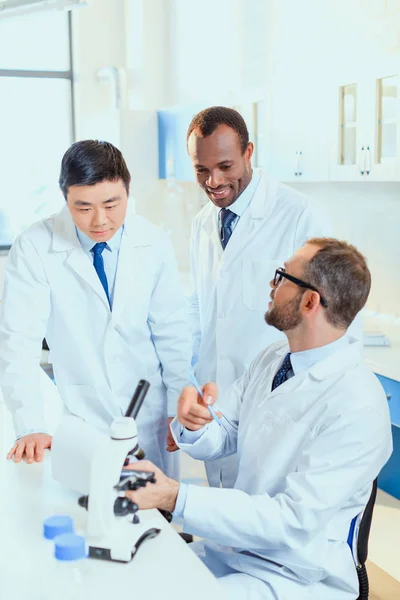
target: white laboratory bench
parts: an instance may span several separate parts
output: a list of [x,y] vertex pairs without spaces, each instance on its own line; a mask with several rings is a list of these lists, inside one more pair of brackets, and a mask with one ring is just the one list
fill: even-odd
[[[6,409],[0,393],[0,600],[43,600],[43,584],[55,561],[52,555],[52,542],[43,538],[42,525],[45,518],[54,514],[68,514],[74,519],[76,532],[84,535],[87,512],[77,504],[78,495],[52,479],[50,471],[50,454],[47,450],[45,462],[29,465],[23,462],[16,464],[5,459],[14,437],[10,414]],[[97,600],[110,600],[116,598],[128,598],[144,600],[215,600],[226,600],[216,579],[164,518],[156,510],[140,512],[140,520],[150,520],[149,528],[157,521],[156,526],[163,529],[158,536],[143,543],[132,561],[127,564],[88,559],[89,574],[86,598]],[[43,372],[41,379],[42,390],[45,398],[45,409],[50,431],[54,431],[60,416],[61,404],[56,387]],[[67,589],[64,594],[53,600],[71,600]]]
[[[53,542],[43,539],[42,526],[44,518],[54,514],[68,514],[74,519],[76,532],[84,534],[87,512],[77,504],[78,494],[66,489],[51,478],[49,452],[42,464],[33,464],[6,462],[2,456],[0,471],[0,600],[28,599],[35,600],[42,599],[47,577],[55,562],[52,554]],[[110,600],[114,598],[133,598],[155,600],[205,600],[224,599],[219,583],[188,546],[156,510],[139,512],[141,520],[149,520],[151,525],[161,528],[161,533],[155,538],[144,542],[130,563],[114,563],[92,559],[87,559],[89,574],[83,585],[86,597],[98,600]],[[53,600],[69,600],[68,589],[62,594]]]

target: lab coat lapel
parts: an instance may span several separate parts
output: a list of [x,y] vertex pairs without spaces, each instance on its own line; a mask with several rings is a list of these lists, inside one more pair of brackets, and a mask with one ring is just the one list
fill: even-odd
[[103,287],[89,257],[84,252],[77,236],[75,226],[71,217],[67,205],[54,217],[53,230],[52,251],[57,252],[68,252],[65,262],[79,277],[83,284],[88,284],[92,289],[102,300],[108,311],[110,310],[108,301]]
[[134,214],[127,216],[124,224],[124,228],[119,253],[117,270],[115,282],[113,306],[112,313],[114,322],[117,322],[123,311],[125,306],[130,300],[130,289],[134,293],[140,294],[140,290],[136,290],[134,282],[140,280],[146,266],[141,263],[137,249],[144,246],[148,246],[152,243],[145,234],[139,223],[136,220]]
[[234,263],[236,263],[238,259],[243,253],[252,238],[256,236],[258,231],[263,224],[266,216],[266,202],[268,207],[273,204],[273,201],[276,196],[276,186],[266,178],[264,173],[260,172],[260,180],[248,207],[244,212],[235,228],[223,254],[223,265],[226,269]]
[[218,229],[218,209],[209,200],[209,204],[207,208],[208,212],[203,222],[202,226],[204,234],[209,238],[211,244],[207,243],[204,247],[212,247],[214,252],[216,251],[221,258],[223,254],[223,250]]
[[[342,374],[345,370],[353,368],[362,362],[362,356],[359,341],[351,336],[348,336],[349,343],[347,347],[342,348],[326,358],[317,362],[307,371],[300,373],[296,376],[289,379],[272,391],[270,395],[275,397],[284,393],[290,394],[301,388],[311,382],[323,382],[329,378],[333,377],[338,373]],[[274,376],[279,368],[285,354],[289,350],[286,346],[277,350],[277,360],[271,373],[271,387]]]

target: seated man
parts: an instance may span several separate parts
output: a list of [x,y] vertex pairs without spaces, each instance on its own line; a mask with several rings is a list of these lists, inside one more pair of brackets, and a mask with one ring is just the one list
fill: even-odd
[[[216,489],[176,483],[155,468],[157,483],[128,495],[142,508],[156,507],[174,511],[184,519],[184,530],[207,539],[197,550],[207,565],[220,580],[230,599],[247,600],[352,600],[358,598],[358,579],[347,539],[351,520],[364,509],[370,495],[372,483],[389,457],[392,449],[390,419],[385,395],[376,377],[363,363],[360,345],[345,332],[366,301],[370,288],[370,274],[363,256],[352,245],[329,238],[314,238],[298,250],[282,269],[278,269],[271,284],[271,299],[265,321],[286,333],[287,340],[270,346],[255,359],[247,373],[228,389],[226,407],[223,398],[218,400],[222,425],[212,419],[206,406],[218,397],[215,384],[204,385],[204,403],[193,387],[185,388],[180,397],[177,420],[171,428],[179,447],[197,459],[212,460],[238,452],[239,470],[234,489]],[[148,462],[139,466],[154,470]]]

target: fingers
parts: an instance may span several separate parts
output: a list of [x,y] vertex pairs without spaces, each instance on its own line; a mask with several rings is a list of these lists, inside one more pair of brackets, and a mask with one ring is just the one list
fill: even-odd
[[[188,387],[183,390],[178,403],[178,419],[182,424],[186,424],[186,421],[189,421],[193,424],[203,426],[211,420],[210,413],[201,399],[194,387]],[[199,399],[201,400],[201,404],[199,403]]]
[[8,453],[7,456],[7,460],[11,460],[14,455],[17,448],[17,443],[15,443]]
[[[35,454],[35,458],[36,462],[40,462],[43,460],[44,452],[44,447],[41,445],[37,443],[36,445]],[[46,445],[45,447],[51,447]]]
[[131,470],[146,471],[155,471],[158,469],[151,461],[147,460],[144,459],[134,463],[130,463],[129,467],[127,467]]
[[19,441],[19,442],[16,443],[16,447],[14,459],[14,462],[18,463],[19,462],[20,462],[24,453],[26,445],[24,442]]
[[209,382],[202,387],[203,391],[205,404],[214,404],[217,399],[218,395],[218,388],[216,384],[211,382]]
[[175,442],[173,445],[170,445],[166,447],[167,452],[173,453],[174,452],[180,449],[179,448]]
[[177,413],[178,419],[181,423],[180,417],[184,417],[189,411],[191,407],[197,405],[198,401],[199,395],[196,389],[192,386],[188,386],[183,389],[181,393],[180,397],[178,401],[178,409]]
[[166,440],[166,450],[169,452],[173,452],[179,449],[169,428],[168,427],[168,432]]
[[26,462],[31,465],[34,461],[35,453],[35,443],[33,442],[27,442],[25,446]]
[[171,435],[171,439],[169,436],[167,437],[166,450],[169,452],[173,452],[177,450],[179,450],[179,448],[175,441]]

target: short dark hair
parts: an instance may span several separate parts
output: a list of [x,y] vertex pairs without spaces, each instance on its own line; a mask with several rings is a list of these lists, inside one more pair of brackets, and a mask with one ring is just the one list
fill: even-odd
[[192,120],[189,126],[187,134],[187,143],[191,134],[195,129],[199,129],[202,135],[206,137],[212,134],[219,125],[226,125],[232,128],[238,134],[242,153],[244,153],[249,143],[249,133],[245,121],[238,111],[231,108],[220,106],[213,106],[198,113]]
[[121,179],[125,186],[127,193],[129,193],[129,189],[131,177],[125,161],[120,150],[108,142],[95,140],[85,140],[73,143],[63,156],[61,166],[61,170],[59,178],[59,185],[65,198],[67,198],[67,193],[70,186],[81,186],[94,185],[103,181],[114,181]]
[[319,249],[310,261],[305,264],[303,275],[305,280],[318,289],[327,302],[326,317],[329,323],[338,328],[348,328],[358,313],[364,306],[368,298],[371,286],[371,275],[365,258],[352,244],[332,238],[311,238],[306,243],[319,246]]

